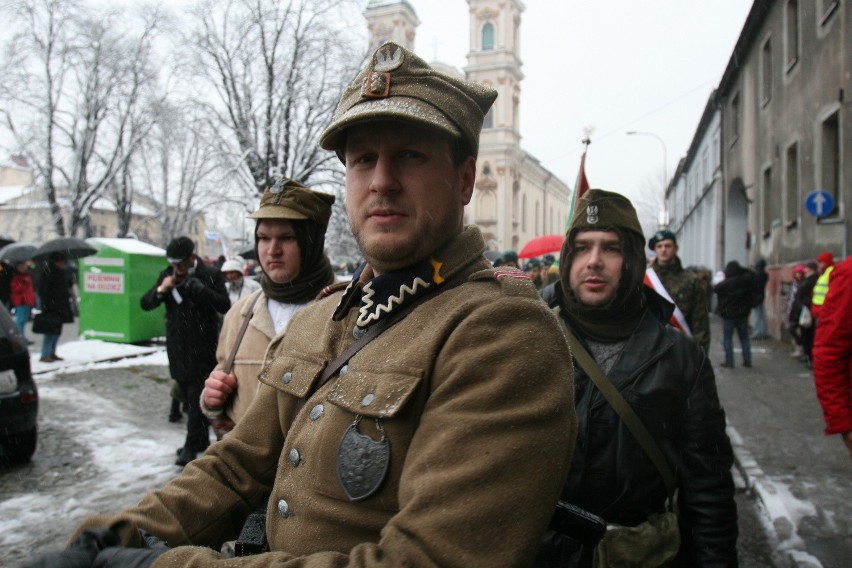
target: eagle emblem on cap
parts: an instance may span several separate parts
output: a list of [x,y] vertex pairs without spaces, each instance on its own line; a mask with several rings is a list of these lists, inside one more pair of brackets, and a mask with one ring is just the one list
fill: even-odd
[[[384,48],[377,50],[375,55],[376,61],[373,69],[377,72],[387,72],[395,70],[402,64],[403,58],[402,49],[397,46],[385,46]],[[392,52],[393,47],[397,47],[395,51]]]
[[595,224],[599,221],[598,210],[598,206],[594,205],[589,205],[587,208],[587,223],[591,224]]

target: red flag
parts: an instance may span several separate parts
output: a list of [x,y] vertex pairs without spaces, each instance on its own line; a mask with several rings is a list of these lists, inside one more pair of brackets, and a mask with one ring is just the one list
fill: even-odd
[[585,171],[585,165],[586,153],[585,149],[581,159],[580,167],[577,179],[575,185],[575,192],[577,200],[582,197],[586,191],[590,188],[588,180]]
[[587,138],[583,143],[586,144],[586,148],[583,153],[581,159],[580,167],[577,178],[575,182],[574,190],[571,196],[571,201],[569,210],[569,214],[566,220],[566,231],[572,218],[576,203],[590,187],[588,180],[585,173],[585,165],[586,153],[588,146]]

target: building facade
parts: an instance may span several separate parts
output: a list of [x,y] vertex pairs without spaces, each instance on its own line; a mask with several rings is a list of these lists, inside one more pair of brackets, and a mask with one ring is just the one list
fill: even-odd
[[[792,266],[813,259],[825,250],[845,259],[852,244],[847,216],[852,209],[852,91],[852,2],[848,0],[755,0],[716,92],[712,96],[687,155],[667,190],[668,204],[673,211],[672,227],[699,258],[712,258],[714,269],[733,259],[747,266],[765,258],[770,276],[765,302],[771,335],[784,336],[784,305]],[[700,242],[702,237],[712,244],[713,252],[706,251]],[[704,168],[705,153],[709,156],[710,173]],[[718,146],[719,163],[713,159]]]
[[[470,39],[467,65],[462,73],[442,63],[432,63],[437,68],[489,86],[498,91],[498,97],[485,119],[480,141],[475,190],[471,203],[465,208],[465,223],[479,225],[491,251],[520,250],[529,239],[547,234],[563,234],[569,212],[570,188],[521,147],[519,106],[523,76],[520,52],[521,15],[525,8],[519,0],[468,0],[470,19]],[[375,47],[388,40],[395,41],[416,52],[415,41],[418,19],[411,4],[405,1],[372,0],[365,10],[371,46]]]
[[[7,163],[0,163],[0,225],[2,233],[18,241],[40,243],[58,237],[49,204],[40,188],[35,185],[32,170],[21,158],[14,157]],[[129,231],[141,241],[160,246],[165,245],[162,229],[162,224],[153,207],[146,206],[145,198],[137,195],[134,199]],[[102,197],[92,205],[87,219],[88,231],[87,237],[117,237],[119,231],[117,210],[107,199]],[[187,235],[196,242],[202,255],[209,249],[214,258],[221,253],[221,249],[207,243],[206,223],[203,213],[194,213]],[[70,210],[70,197],[67,191],[60,187],[57,196],[58,203],[63,210]]]

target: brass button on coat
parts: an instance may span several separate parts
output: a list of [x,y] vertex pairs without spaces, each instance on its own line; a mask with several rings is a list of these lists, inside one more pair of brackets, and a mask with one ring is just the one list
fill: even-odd
[[312,408],[310,412],[309,416],[312,421],[316,421],[322,416],[324,412],[324,408],[323,404],[318,404]]
[[300,463],[301,459],[300,452],[296,448],[292,448],[289,453],[288,458],[293,467],[298,467]]
[[364,396],[361,402],[361,407],[366,407],[370,405],[374,402],[375,398],[375,395],[371,393]]
[[287,373],[286,371],[282,377],[282,380],[284,384],[288,384],[291,382],[292,378],[292,372],[288,371]]

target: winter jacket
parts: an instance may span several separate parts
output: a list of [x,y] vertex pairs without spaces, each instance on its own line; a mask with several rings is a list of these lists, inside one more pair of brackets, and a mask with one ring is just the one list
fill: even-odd
[[[648,309],[607,376],[634,410],[660,447],[677,480],[679,513],[682,545],[676,564],[692,568],[737,566],[737,516],[732,476],[733,452],[725,427],[725,414],[718,398],[713,370],[706,354],[684,335],[665,323],[671,315],[672,305],[649,288],[645,292]],[[560,498],[603,517],[609,523],[632,526],[644,522],[651,514],[663,511],[667,493],[662,477],[622,420],[590,379],[586,370],[575,364],[575,401],[579,426],[576,451]],[[576,330],[571,330],[578,339],[584,340]]]
[[32,275],[28,272],[22,273],[16,271],[12,278],[10,287],[11,291],[10,295],[12,307],[21,306],[36,306],[36,298]]
[[725,271],[726,279],[714,286],[714,291],[718,297],[717,312],[720,316],[726,319],[740,319],[749,315],[753,305],[753,296],[755,273],[749,269],[741,266],[737,263],[733,262],[728,264]]
[[10,297],[10,289],[12,276],[15,272],[14,268],[9,264],[4,261],[0,260],[0,304],[11,308]]
[[[72,323],[74,319],[71,303],[71,286],[69,272],[64,268],[60,268],[49,262],[44,262],[38,277],[37,290],[38,296],[41,302],[41,312],[58,315],[62,323]],[[61,328],[53,334],[61,334]]]
[[181,297],[180,304],[171,290],[164,294],[158,294],[157,289],[165,278],[173,274],[171,266],[160,273],[154,286],[141,297],[140,304],[143,310],[151,310],[165,303],[167,351],[171,376],[178,382],[191,381],[204,381],[216,364],[216,351],[220,322],[219,313],[224,314],[230,307],[223,274],[217,269],[206,266],[202,261],[196,261],[195,271],[174,288]]
[[232,306],[242,299],[249,296],[261,288],[260,282],[250,277],[243,277],[235,282],[226,282],[226,289]]
[[789,321],[793,324],[798,325],[799,318],[803,307],[811,308],[811,302],[813,291],[818,275],[815,273],[806,276],[798,286],[796,292],[794,301],[789,318]]
[[698,277],[694,272],[683,269],[680,258],[676,256],[670,264],[660,265],[656,262],[651,265],[669,294],[683,314],[692,333],[693,340],[706,350],[709,350],[710,338],[710,327],[705,284]]
[[827,435],[852,431],[852,257],[836,265],[829,290],[822,308],[816,330],[816,336],[812,352],[814,378],[818,400],[822,406]]
[[752,305],[756,307],[764,303],[766,286],[768,282],[769,276],[765,269],[767,264],[765,260],[761,259],[755,264],[754,279],[753,284],[754,286],[752,294]]
[[[306,306],[271,344],[255,401],[233,431],[186,467],[182,475],[119,516],[90,519],[84,526],[103,526],[123,518],[178,547],[160,556],[153,567],[212,566],[222,542],[237,536],[248,513],[268,500],[266,531],[271,552],[229,560],[227,566],[356,567],[415,566],[419,568],[529,567],[569,467],[576,432],[569,352],[557,321],[524,274],[517,270],[493,269],[483,255],[485,243],[478,229],[471,227],[431,256],[437,277],[462,283],[429,298],[354,355],[343,370],[299,405],[300,399],[310,393],[324,367],[355,342],[354,332],[361,305],[380,320],[404,304],[374,304],[358,284]],[[376,492],[358,501],[348,497],[341,479],[356,483],[366,473],[365,483]],[[382,454],[375,445],[388,451],[387,469],[382,471]]]

